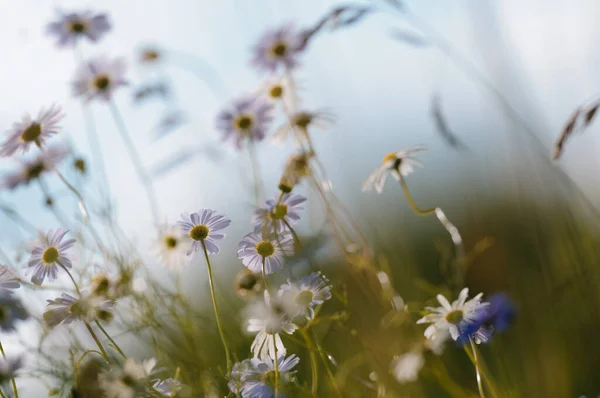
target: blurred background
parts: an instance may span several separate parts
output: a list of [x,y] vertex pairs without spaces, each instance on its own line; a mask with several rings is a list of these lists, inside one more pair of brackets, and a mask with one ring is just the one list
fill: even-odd
[[[336,121],[326,130],[312,135],[335,192],[359,222],[375,249],[388,260],[397,292],[407,301],[425,301],[436,295],[419,281],[428,281],[433,287],[444,282],[438,265],[452,244],[435,219],[413,215],[399,187],[389,183],[382,195],[361,192],[361,184],[387,153],[421,143],[430,149],[418,156],[425,165],[407,179],[413,194],[422,207],[441,206],[463,234],[467,251],[483,240],[492,244],[472,262],[466,281],[472,292],[508,291],[520,310],[514,327],[482,351],[497,384],[503,385],[503,397],[575,397],[600,393],[598,328],[600,324],[598,254],[598,138],[595,127],[570,139],[560,160],[552,162],[552,146],[574,109],[598,95],[600,52],[597,47],[599,4],[591,0],[505,0],[501,2],[412,0],[401,10],[384,1],[358,3],[375,5],[378,9],[355,25],[319,36],[308,49],[296,74],[303,108],[329,111]],[[108,13],[114,29],[98,44],[81,48],[85,57],[102,54],[127,58],[129,87],[117,94],[116,101],[147,168],[153,171],[162,218],[174,223],[181,213],[209,207],[227,213],[233,221],[220,255],[215,261],[215,276],[230,316],[227,322],[232,330],[242,322],[237,314],[244,304],[233,293],[234,276],[243,267],[236,255],[237,241],[248,232],[254,203],[248,155],[221,142],[213,124],[217,113],[234,95],[255,90],[263,81],[249,66],[250,50],[264,30],[292,21],[297,27],[310,26],[339,3],[335,1],[145,0],[84,2],[25,0],[0,4],[0,92],[4,93],[0,124],[5,130],[24,113],[56,102],[65,108],[62,136],[91,167],[86,180],[68,171],[84,190],[96,193],[93,181],[101,181],[93,163],[81,102],[71,96],[70,85],[77,63],[72,51],[56,48],[43,31],[56,9],[91,9]],[[147,201],[106,105],[90,105],[119,222],[155,274],[165,274],[155,261],[154,234]],[[34,185],[0,193],[1,202],[17,209],[40,229],[56,227],[56,221],[44,205],[44,195]],[[267,196],[274,196],[284,162],[293,149],[266,142],[257,149]],[[210,306],[203,262],[197,259],[183,271],[184,288],[195,306]],[[32,236],[7,218],[0,218],[0,238],[3,251],[10,259]],[[449,348],[445,359],[455,381],[476,391],[471,366],[461,349]],[[168,101],[134,102],[133,90],[148,81],[167,78],[173,91]],[[399,396],[448,396],[425,377],[416,385],[399,387]],[[166,54],[163,64],[149,68],[136,62],[144,46],[156,47]],[[65,213],[73,217],[78,209],[68,192],[55,183],[53,193]],[[317,252],[316,261],[343,280],[345,271],[330,253]],[[308,205],[308,219],[299,228],[304,237],[312,235],[322,223],[321,216]],[[184,115],[182,125],[161,133],[156,125],[173,111]],[[452,146],[433,114],[436,97],[438,114],[460,143]],[[24,390],[24,397],[44,396],[46,389],[31,381]],[[356,329],[381,329],[358,316],[349,320]],[[338,341],[324,342],[340,358],[349,357]],[[355,312],[360,312],[365,298],[356,293]],[[14,162],[2,159],[1,170],[12,170]],[[366,339],[376,352],[388,349]],[[6,351],[19,352],[16,341]],[[239,342],[240,355],[247,351]]]

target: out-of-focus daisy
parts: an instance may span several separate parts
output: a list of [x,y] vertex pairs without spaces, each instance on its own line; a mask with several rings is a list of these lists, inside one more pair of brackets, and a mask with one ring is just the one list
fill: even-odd
[[223,110],[218,114],[216,124],[217,129],[222,133],[224,140],[233,140],[238,149],[242,149],[242,143],[247,140],[256,141],[261,141],[265,137],[269,124],[272,119],[272,115],[273,105],[260,97],[246,96],[236,100],[227,108]]
[[16,373],[22,366],[22,357],[18,357],[14,359],[0,359],[0,386],[7,382],[16,377]]
[[59,132],[60,128],[59,124],[64,116],[62,110],[59,106],[53,105],[46,109],[42,108],[38,113],[37,118],[32,118],[29,114],[25,114],[19,122],[15,122],[8,133],[8,137],[0,146],[0,156],[9,156],[18,151],[24,153],[28,151],[31,146],[43,147],[47,139]]
[[145,395],[146,384],[151,375],[155,372],[155,368],[157,361],[153,358],[138,362],[133,358],[126,359],[120,372],[112,373],[101,373],[98,378],[100,387],[107,398],[133,398]]
[[259,300],[248,307],[246,330],[251,333],[257,333],[255,338],[251,346],[251,350],[255,358],[259,358],[264,359],[269,357],[273,359],[281,355],[286,355],[286,349],[279,334],[283,332],[290,335],[298,328],[292,321],[292,317],[286,304],[281,298],[277,296],[271,297],[265,289],[264,296],[264,300]]
[[233,367],[229,376],[228,387],[231,392],[237,395],[240,395],[243,384],[250,374],[251,360],[247,359],[240,362],[235,363]]
[[20,185],[25,184],[25,185],[38,178],[44,173],[52,171],[56,168],[57,164],[65,158],[71,151],[66,147],[52,147],[40,152],[33,160],[19,160],[20,164],[20,168],[15,172],[3,176],[0,186],[4,188],[14,189]]
[[299,86],[288,76],[279,76],[267,79],[258,89],[258,94],[262,96],[274,104],[278,103],[282,103],[284,111],[297,107],[299,102],[298,93]]
[[46,235],[42,234],[39,241],[35,242],[28,265],[29,269],[33,269],[32,284],[41,285],[47,276],[50,281],[57,279],[58,270],[61,266],[67,269],[72,267],[71,261],[67,255],[68,250],[75,244],[75,239],[69,239],[63,240],[68,231],[62,228],[54,230],[50,229]]
[[290,156],[286,162],[282,176],[279,182],[278,188],[283,192],[288,193],[305,177],[309,176],[313,173],[310,167],[310,160],[315,155],[311,152],[301,152]]
[[253,272],[244,267],[236,276],[235,285],[235,290],[237,295],[241,298],[246,299],[254,297],[263,291],[264,287],[263,280],[260,274]]
[[448,330],[438,330],[437,333],[429,338],[424,338],[424,342],[423,344],[424,348],[430,351],[436,355],[442,355],[444,351],[446,342],[450,339],[450,334]]
[[2,291],[0,294],[0,331],[10,331],[15,330],[16,321],[20,321],[28,319],[29,315],[19,299],[14,295],[7,291]]
[[0,293],[5,292],[9,292],[13,289],[18,289],[20,286],[19,279],[16,274],[14,270],[5,265],[0,265]]
[[486,300],[489,305],[481,311],[476,314],[476,318],[471,322],[468,323],[461,328],[461,335],[457,342],[462,343],[468,343],[470,337],[477,344],[485,343],[489,342],[494,332],[502,332],[506,330],[512,321],[516,313],[514,305],[506,293],[498,293],[490,296]]
[[427,339],[434,338],[439,331],[448,331],[453,340],[457,340],[460,335],[461,329],[475,320],[480,312],[490,304],[481,301],[483,294],[482,292],[471,299],[467,301],[469,290],[468,288],[464,288],[460,293],[458,299],[450,304],[448,300],[441,294],[437,295],[437,299],[441,306],[439,307],[425,307],[430,313],[418,320],[416,324],[430,323],[424,334]]
[[294,316],[302,315],[311,320],[314,316],[314,307],[323,303],[331,298],[331,287],[326,279],[321,273],[315,272],[295,282],[288,281],[288,283],[281,285],[280,289],[282,297],[289,301],[294,311]]
[[195,252],[203,250],[203,244],[209,254],[219,254],[219,248],[215,242],[226,237],[225,233],[219,232],[226,228],[230,225],[231,221],[221,214],[209,209],[201,209],[200,211],[192,214],[182,213],[182,221],[178,221],[178,225],[182,228],[183,233],[189,237],[191,244],[186,254],[190,256]]
[[425,362],[425,359],[421,350],[416,350],[404,354],[397,357],[391,362],[392,372],[397,381],[402,384],[409,382],[413,382],[418,379],[418,375]]
[[119,58],[115,59],[110,59],[102,57],[98,57],[90,60],[81,65],[76,72],[75,78],[72,83],[73,93],[76,96],[81,96],[87,101],[97,98],[107,101],[111,100],[115,91],[118,87],[128,84],[124,77],[126,68],[125,61]]
[[279,201],[270,199],[265,202],[266,206],[258,209],[254,212],[253,221],[255,228],[255,232],[262,232],[266,234],[270,232],[280,233],[289,230],[288,226],[294,226],[300,219],[300,212],[305,209],[300,205],[306,201],[306,197],[301,195],[283,194]]
[[75,12],[65,13],[59,10],[57,20],[48,24],[47,29],[48,34],[57,37],[57,45],[63,47],[70,46],[74,46],[80,38],[86,38],[93,42],[97,42],[102,36],[110,30],[111,26],[107,14],[103,13],[95,13],[89,10],[81,12]]
[[372,173],[363,184],[362,189],[364,191],[369,191],[374,188],[380,194],[382,191],[388,175],[391,173],[394,178],[399,181],[401,177],[406,177],[414,171],[414,165],[422,166],[422,163],[417,159],[410,155],[414,153],[428,150],[426,148],[421,146],[387,154],[383,159],[382,164],[376,169]]
[[288,233],[266,236],[255,233],[248,233],[238,245],[238,257],[249,270],[255,273],[259,273],[263,271],[263,262],[264,264],[264,274],[270,274],[275,272],[283,267],[284,260],[284,256],[291,256],[294,252],[294,244],[292,235]]
[[290,382],[296,371],[293,370],[300,360],[297,356],[293,355],[286,358],[285,355],[278,355],[277,364],[270,358],[260,359],[256,358],[250,359],[250,365],[245,376],[245,380],[241,389],[242,398],[260,398],[258,397],[281,398],[285,396],[278,389],[276,397],[275,392],[276,378],[279,377],[278,384],[279,388],[284,387],[286,383]]
[[187,257],[187,253],[190,248],[190,243],[180,225],[164,225],[161,229],[157,242],[158,252],[161,263],[171,270],[179,270],[186,263]]
[[80,320],[86,322],[90,322],[96,319],[107,321],[112,319],[112,313],[113,301],[102,297],[84,294],[80,298],[76,298],[63,292],[62,296],[53,300],[47,300],[48,309],[43,315],[44,322],[47,327],[52,328],[62,323],[69,324],[76,320]]
[[279,68],[292,69],[298,65],[298,56],[302,49],[302,37],[294,31],[293,26],[288,24],[273,30],[266,31],[260,38],[254,50],[254,55],[252,63],[259,71],[274,72]]
[[170,378],[163,380],[156,380],[152,386],[153,389],[164,397],[173,397],[182,390],[182,383],[179,381],[172,378]]
[[141,63],[150,64],[155,63],[160,61],[162,57],[161,51],[158,49],[154,47],[146,47],[142,49],[141,50],[139,54],[139,60]]
[[110,293],[112,289],[114,282],[106,273],[103,272],[96,275],[91,279],[90,284],[90,290],[91,294],[95,296],[106,297],[110,297]]
[[299,147],[308,140],[308,127],[315,127],[324,131],[333,121],[333,117],[325,111],[312,112],[300,111],[292,115],[287,123],[275,131],[271,139],[277,142],[282,142],[286,140],[290,133],[295,132],[296,143]]

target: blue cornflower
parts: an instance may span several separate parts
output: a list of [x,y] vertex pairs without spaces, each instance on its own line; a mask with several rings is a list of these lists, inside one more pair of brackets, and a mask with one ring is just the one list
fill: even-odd
[[473,320],[460,326],[461,334],[457,341],[463,344],[469,341],[469,338],[473,339],[477,344],[486,343],[491,339],[493,333],[497,331],[502,332],[508,328],[516,314],[515,306],[507,294],[503,293],[499,293],[489,296],[487,301],[489,305],[478,312]]
[[224,140],[232,139],[238,149],[242,149],[242,144],[245,140],[256,141],[260,141],[264,139],[268,126],[272,119],[272,113],[274,106],[263,98],[251,96],[244,96],[232,102],[230,106],[219,113],[217,117],[216,126],[218,130],[222,133]]
[[307,200],[303,195],[284,194],[278,202],[274,200],[267,200],[265,203],[266,206],[260,208],[255,211],[252,222],[255,226],[255,232],[261,232],[266,233],[270,232],[281,233],[285,231],[289,231],[289,227],[297,223],[300,219],[300,212],[305,209],[300,205]]
[[182,221],[178,221],[178,225],[181,226],[182,230],[189,238],[191,242],[191,247],[187,250],[187,255],[190,256],[195,252],[203,250],[203,244],[209,254],[219,254],[219,248],[215,242],[227,236],[223,233],[216,233],[230,226],[231,220],[213,210],[207,209],[201,209],[200,211],[192,214],[182,213]]
[[0,292],[0,331],[11,331],[15,330],[15,323],[19,320],[26,320],[29,316],[26,310],[19,299],[14,295],[9,292]]

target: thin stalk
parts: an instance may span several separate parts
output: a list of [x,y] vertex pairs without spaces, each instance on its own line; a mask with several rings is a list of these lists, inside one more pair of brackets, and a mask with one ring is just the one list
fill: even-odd
[[74,278],[70,272],[67,267],[66,267],[59,261],[57,261],[57,262],[62,269],[67,273],[73,283],[78,295],[81,295],[81,292]]
[[[316,338],[315,337],[314,341],[321,358],[321,359],[324,364],[325,368],[338,397],[342,398],[343,396],[340,390],[335,377],[331,370],[327,364],[328,360],[324,351]],[[314,338],[314,334],[313,332],[313,336]]]
[[278,390],[279,384],[279,376],[280,378],[279,371],[279,367],[277,351],[276,342],[276,335],[272,335],[272,339],[274,351],[275,361],[275,398],[279,398]]
[[99,339],[88,322],[84,322],[84,323],[90,334],[94,340],[101,352],[105,360],[109,361],[107,354]]
[[133,142],[126,126],[124,120],[115,103],[111,101],[110,104],[110,110],[123,140],[139,177],[145,189],[150,204],[153,220],[156,227],[159,225],[158,206],[155,191],[151,179],[143,165],[141,158]]
[[267,290],[268,292],[269,288],[268,283],[265,270],[265,259],[266,258],[262,257],[262,275],[265,285],[265,290]]
[[297,234],[293,228],[291,226],[288,221],[283,218],[282,220],[284,224],[288,229],[291,233],[295,242],[299,249],[300,247],[301,249],[301,243],[299,238]]
[[96,318],[95,323],[107,338],[108,338],[112,345],[119,354],[125,359],[127,359],[126,355],[114,340],[101,325],[99,321]]
[[[18,392],[16,381],[14,377],[12,378],[11,379],[11,383],[12,385],[15,398],[17,398],[19,397]],[[4,360],[6,361],[7,359],[6,355],[1,342],[0,343],[0,351]]]
[[317,356],[315,351],[315,347],[309,334],[305,329],[301,329],[301,333],[303,336],[306,342],[310,357],[311,365],[312,380],[311,391],[313,398],[317,398],[318,386],[318,363]]
[[51,204],[48,205],[57,220],[60,224],[66,228],[70,227],[68,222],[67,222],[65,217],[56,206],[52,197],[50,194],[48,189],[44,181],[43,181],[40,176],[37,180],[40,187],[44,195],[46,200],[49,200]]
[[467,354],[473,363],[476,373],[476,377],[479,394],[481,398],[485,398],[484,388],[483,386],[478,357],[476,347],[472,338],[469,338],[471,348],[472,352],[469,352],[469,348],[466,346],[464,347]]
[[204,241],[202,240],[202,245],[206,261],[207,266],[209,283],[211,294],[212,301],[216,319],[216,321],[219,332],[225,351],[226,356],[227,368],[228,374],[231,370],[232,366],[229,347],[226,341],[223,329],[221,324],[216,297],[216,294],[213,281],[212,269],[208,254]]
[[430,208],[422,210],[417,206],[411,194],[405,181],[403,176],[399,172],[400,178],[400,183],[406,198],[408,202],[412,209],[417,215],[424,216],[434,213],[436,209],[434,208]]

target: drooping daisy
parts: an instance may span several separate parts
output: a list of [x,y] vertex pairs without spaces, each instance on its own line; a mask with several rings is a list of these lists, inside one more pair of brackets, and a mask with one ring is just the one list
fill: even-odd
[[90,322],[97,319],[106,321],[112,319],[112,313],[113,301],[102,297],[83,294],[79,299],[63,292],[62,296],[53,300],[47,300],[48,309],[43,315],[44,323],[48,328],[52,328],[60,324],[69,324],[76,320],[80,320],[86,322]]
[[126,68],[124,60],[118,58],[113,60],[102,57],[98,57],[90,60],[80,66],[76,73],[74,81],[72,82],[73,94],[82,97],[87,101],[97,98],[106,101],[110,101],[116,89],[119,87],[128,84],[124,76]]
[[38,113],[37,118],[32,118],[29,114],[25,114],[22,118],[20,122],[15,122],[8,133],[8,137],[0,146],[0,156],[8,156],[12,155],[16,152],[26,153],[31,146],[43,147],[47,139],[59,132],[60,128],[59,124],[64,116],[61,108],[55,104],[46,109],[42,108]]
[[28,265],[29,269],[33,269],[32,284],[41,285],[47,276],[50,281],[57,279],[58,270],[62,267],[69,269],[73,266],[67,255],[68,250],[75,244],[75,239],[71,239],[63,240],[68,231],[62,228],[54,230],[50,229],[46,235],[42,234],[39,241],[35,242]]
[[249,270],[255,273],[259,273],[263,271],[264,264],[264,274],[272,274],[283,267],[284,260],[284,256],[291,256],[294,252],[294,244],[292,235],[288,233],[266,236],[255,233],[248,233],[238,245],[238,257]]
[[209,254],[219,254],[219,248],[215,242],[226,237],[225,233],[219,232],[230,226],[231,220],[213,210],[207,209],[202,209],[197,212],[192,214],[182,213],[182,221],[178,221],[178,225],[182,228],[183,233],[189,237],[190,242],[190,246],[186,254],[190,256],[195,252],[202,251],[204,246]]
[[6,332],[15,330],[16,321],[20,321],[28,319],[29,315],[19,299],[14,295],[7,291],[0,292],[0,331],[6,331]]
[[81,12],[75,12],[65,13],[59,10],[57,20],[48,24],[47,29],[48,34],[56,36],[57,40],[57,45],[61,47],[74,46],[78,40],[84,37],[95,43],[106,33],[110,30],[111,26],[107,14],[103,13],[95,13],[89,10]]
[[280,288],[281,294],[284,298],[289,301],[294,310],[294,316],[302,315],[309,319],[314,318],[314,307],[323,303],[331,298],[331,287],[323,274],[316,272],[302,278],[296,282],[291,282],[289,279],[287,284],[283,284]]
[[468,323],[461,328],[461,335],[457,341],[463,344],[469,343],[469,337],[477,344],[485,343],[489,342],[494,332],[502,332],[506,330],[512,321],[516,313],[515,307],[508,295],[504,293],[496,293],[487,298],[488,306],[476,314],[476,318],[472,322]]
[[190,248],[190,243],[182,229],[181,226],[176,224],[177,225],[164,225],[161,229],[157,243],[159,258],[162,264],[166,266],[168,269],[175,270],[181,269],[186,262],[187,258],[187,253]]
[[417,380],[420,371],[425,363],[425,359],[421,350],[416,350],[404,354],[397,357],[391,362],[392,372],[397,381],[402,384],[409,382],[413,382]]
[[302,152],[290,156],[286,162],[282,176],[279,182],[278,188],[283,192],[288,193],[305,177],[310,176],[312,172],[309,161],[315,156],[312,152]]
[[99,374],[98,379],[100,388],[104,393],[107,398],[134,398],[140,396],[145,396],[146,384],[151,375],[155,372],[155,368],[157,361],[153,358],[138,362],[133,358],[126,359],[120,372],[108,372]]
[[221,132],[224,140],[233,140],[237,149],[241,149],[243,142],[247,140],[256,141],[260,141],[264,139],[267,130],[272,118],[273,105],[259,97],[247,96],[236,100],[227,108],[223,110],[218,114],[216,124],[217,129]]
[[156,380],[152,386],[153,390],[159,393],[164,397],[173,397],[182,390],[182,383],[179,381],[172,378],[169,378],[164,380]]
[[388,153],[383,159],[382,163],[367,179],[363,184],[362,189],[364,191],[369,191],[374,188],[378,194],[382,192],[382,191],[388,175],[391,173],[394,178],[399,181],[401,177],[406,177],[414,171],[414,165],[422,166],[422,163],[417,159],[409,155],[413,153],[427,150],[428,149],[422,146],[418,146],[403,151]]
[[12,269],[5,265],[0,265],[0,293],[5,292],[9,292],[13,289],[18,289],[20,286],[19,279],[16,274]]
[[474,321],[480,312],[490,304],[481,301],[483,293],[478,294],[473,298],[467,301],[469,289],[465,287],[460,293],[458,299],[451,304],[448,301],[442,294],[437,295],[437,299],[441,306],[439,307],[425,307],[430,313],[418,320],[417,324],[430,323],[424,333],[426,339],[435,338],[438,332],[448,330],[453,340],[457,340],[460,335],[460,330],[468,324]]
[[240,298],[245,299],[253,298],[254,297],[263,291],[264,288],[263,279],[260,274],[255,273],[251,271],[244,267],[236,276],[235,285],[235,289],[236,293]]
[[270,199],[265,202],[265,206],[255,210],[252,222],[255,227],[255,232],[261,232],[266,234],[270,232],[281,233],[289,230],[288,226],[294,226],[300,219],[299,213],[305,209],[300,205],[308,199],[301,195],[283,194],[279,201]]
[[[284,396],[279,389],[284,388],[286,383],[290,382],[296,371],[293,370],[300,360],[296,355],[292,355],[286,358],[285,355],[279,355],[277,360],[278,362],[277,367],[271,358],[260,359],[254,358],[250,360],[250,366],[247,372],[246,377],[241,389],[242,398],[283,398]],[[277,396],[275,394],[276,377],[279,377]]]
[[279,296],[271,297],[265,289],[264,296],[264,300],[259,300],[248,307],[246,330],[251,333],[257,333],[255,338],[251,346],[251,350],[255,358],[259,358],[264,359],[269,357],[273,359],[287,352],[279,334],[283,332],[290,335],[298,328],[292,321],[292,317],[284,301]]
[[16,377],[16,373],[22,366],[22,362],[23,362],[21,357],[17,357],[16,359],[0,359],[0,386],[7,382]]
[[22,184],[26,185],[33,180],[37,179],[44,173],[52,171],[56,168],[57,164],[65,158],[71,151],[66,147],[51,147],[41,152],[32,160],[23,160],[19,159],[20,167],[16,172],[4,175],[0,183],[0,187],[14,189]]
[[252,63],[259,71],[269,72],[273,72],[280,68],[288,70],[292,69],[298,65],[298,56],[302,49],[302,44],[303,37],[295,32],[292,25],[285,25],[276,29],[267,31],[262,35],[254,49],[254,55]]
[[323,130],[327,129],[333,121],[333,116],[325,111],[310,112],[306,111],[300,111],[292,115],[286,123],[275,131],[271,139],[278,143],[284,142],[291,133],[295,133],[294,136],[297,147],[301,147],[309,139],[308,134],[308,127],[314,128],[313,127]]

